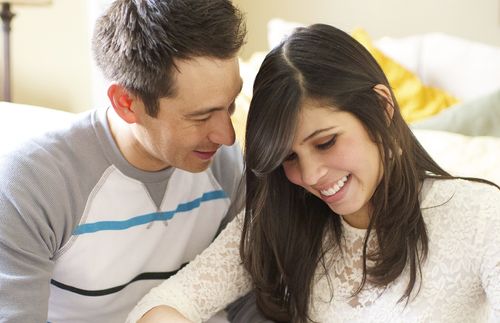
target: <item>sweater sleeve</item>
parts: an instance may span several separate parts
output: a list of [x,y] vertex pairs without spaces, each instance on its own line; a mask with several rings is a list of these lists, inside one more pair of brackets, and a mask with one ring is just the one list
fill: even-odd
[[48,313],[49,285],[54,265],[52,258],[62,238],[57,232],[63,225],[63,220],[55,221],[58,217],[62,219],[61,213],[56,213],[54,205],[59,203],[64,204],[67,197],[62,189],[55,189],[55,185],[50,179],[56,176],[48,174],[54,169],[36,165],[26,164],[26,158],[1,158],[0,167],[0,321],[17,322],[46,322]]
[[174,308],[187,318],[194,322],[201,322],[208,319],[228,304],[249,291],[252,287],[249,275],[242,266],[239,251],[239,246],[242,227],[241,212],[221,233],[217,238],[208,248],[174,276],[170,278],[157,287],[153,288],[138,304],[128,316],[127,322],[135,322],[154,306],[167,305]]
[[48,229],[43,223],[40,232],[36,227],[38,223],[24,221],[23,216],[16,208],[15,204],[2,198],[0,198],[0,280],[0,321],[14,322],[43,322],[47,321],[49,290],[49,283],[54,263],[49,259],[51,254],[41,231]]
[[478,247],[482,254],[480,268],[480,275],[481,281],[490,305],[492,309],[492,314],[494,317],[490,319],[490,322],[497,322],[500,318],[500,229],[500,191],[492,186],[493,194],[484,194],[483,198],[488,200],[481,202],[482,214],[482,231],[480,235],[481,245]]

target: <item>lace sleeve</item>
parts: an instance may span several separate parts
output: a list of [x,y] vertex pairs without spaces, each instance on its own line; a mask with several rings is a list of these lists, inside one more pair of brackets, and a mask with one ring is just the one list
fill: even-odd
[[230,303],[247,292],[251,289],[251,279],[241,264],[239,248],[242,226],[242,212],[226,227],[209,247],[175,275],[153,289],[146,295],[142,299],[128,316],[127,323],[135,322],[154,306],[167,305],[174,308],[186,317],[194,322],[201,322],[206,320]]
[[481,239],[483,254],[481,262],[480,272],[482,284],[486,294],[494,316],[491,321],[497,322],[500,318],[500,233],[500,192],[495,188],[494,195],[487,194],[491,197],[483,204],[484,208],[483,229],[483,234]]

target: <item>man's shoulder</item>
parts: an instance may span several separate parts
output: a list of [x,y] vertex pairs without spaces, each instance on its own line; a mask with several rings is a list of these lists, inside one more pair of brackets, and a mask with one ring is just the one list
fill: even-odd
[[232,197],[240,181],[243,170],[243,156],[239,144],[235,144],[231,146],[224,146],[220,148],[211,166],[211,170],[214,176],[227,194]]
[[241,169],[243,162],[243,158],[242,151],[238,143],[236,143],[231,146],[222,146],[217,153],[211,166],[211,168],[222,167],[228,167],[232,168],[237,167]]
[[240,177],[243,169],[243,155],[240,147],[237,143],[231,146],[222,146],[217,153],[215,157],[213,162],[210,167],[214,175],[218,180],[227,181],[228,178],[235,177]]
[[93,114],[89,112],[76,116],[64,125],[30,138],[20,143],[10,150],[0,154],[0,179],[3,187],[11,187],[15,183],[29,187],[37,187],[60,183],[68,173],[80,173],[84,176],[85,169],[97,164],[100,158],[97,153],[100,149],[98,141],[95,137],[91,120]]

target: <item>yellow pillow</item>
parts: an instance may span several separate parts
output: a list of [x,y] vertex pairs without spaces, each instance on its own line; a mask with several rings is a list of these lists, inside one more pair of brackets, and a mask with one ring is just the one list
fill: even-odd
[[441,89],[425,86],[417,76],[395,61],[387,56],[374,46],[368,34],[362,29],[357,29],[352,32],[352,37],[362,44],[369,51],[379,64],[386,75],[393,90],[400,107],[403,118],[409,123],[429,117],[436,114],[454,104],[458,102],[458,100]]

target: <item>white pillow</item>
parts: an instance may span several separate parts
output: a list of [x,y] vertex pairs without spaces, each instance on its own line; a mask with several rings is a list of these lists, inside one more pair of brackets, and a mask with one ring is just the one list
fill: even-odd
[[484,95],[500,88],[500,47],[492,46],[441,33],[429,33],[415,36],[397,38],[385,37],[375,41],[375,45],[387,55],[417,74],[426,85],[437,87],[445,90],[459,99],[465,101]]
[[30,138],[40,134],[63,126],[72,120],[77,115],[68,112],[36,106],[12,103],[4,102],[0,102],[0,138],[0,155],[1,155],[17,147],[22,142]]
[[374,45],[386,55],[393,59],[406,68],[419,76],[422,66],[420,58],[421,44],[423,39],[423,35],[415,35],[413,36],[404,37],[400,38],[384,37],[374,41]]
[[304,26],[305,25],[297,22],[288,21],[278,18],[272,18],[268,23],[267,27],[268,31],[267,36],[269,49],[273,48],[280,44],[283,40],[293,32],[295,28]]

